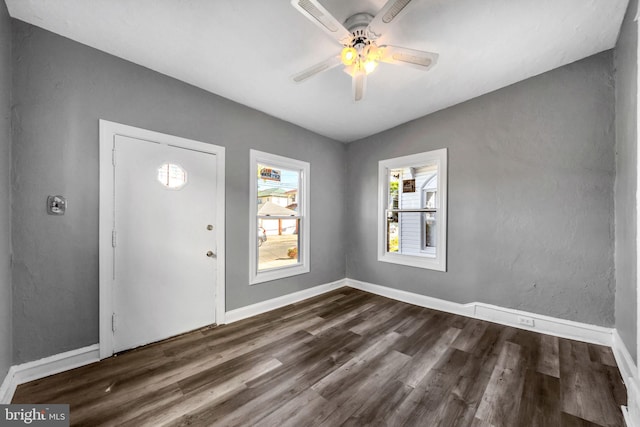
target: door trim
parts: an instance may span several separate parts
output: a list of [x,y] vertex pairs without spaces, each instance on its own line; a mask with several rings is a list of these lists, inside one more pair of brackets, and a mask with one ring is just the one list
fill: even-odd
[[225,324],[225,148],[220,146],[147,130],[104,120],[99,120],[99,245],[99,334],[100,360],[113,355],[113,337],[111,321],[113,310],[113,279],[114,257],[112,245],[112,233],[114,222],[114,171],[112,161],[112,153],[115,136],[122,136],[151,141],[182,148],[195,150],[216,155],[217,172],[216,181],[216,230],[217,264],[215,298],[215,318],[217,324]]

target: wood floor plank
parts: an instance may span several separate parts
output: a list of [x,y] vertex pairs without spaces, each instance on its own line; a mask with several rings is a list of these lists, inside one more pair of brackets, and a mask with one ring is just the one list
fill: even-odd
[[159,407],[170,405],[179,400],[183,395],[180,389],[174,384],[158,389],[150,390],[142,396],[130,400],[122,403],[118,407],[118,411],[114,412],[113,407],[107,398],[103,401],[93,402],[89,405],[73,405],[71,413],[71,423],[75,425],[87,425],[85,426],[97,425],[106,422],[112,425],[123,425],[131,418],[141,417],[146,418],[146,414],[155,410]]
[[383,299],[371,300],[373,306],[369,309],[347,319],[340,327],[346,329],[350,329],[370,319],[375,319],[382,315],[387,315],[387,310],[396,310],[401,305],[396,301]]
[[559,342],[557,337],[546,335],[540,335],[541,355],[536,368],[539,373],[548,375],[556,378],[560,378],[559,357]]
[[441,424],[446,413],[442,404],[458,382],[460,370],[466,364],[469,354],[453,348],[447,351],[439,362],[418,385],[401,404],[397,411],[392,414],[388,420],[388,425],[437,425]]
[[[443,401],[439,409],[442,426],[466,426],[471,424],[482,396],[482,391],[485,389],[490,377],[482,378],[472,378],[459,376],[457,382]],[[475,356],[469,355],[469,359]]]
[[307,389],[287,402],[267,416],[257,421],[255,425],[274,426],[285,426],[296,427],[304,425],[309,421],[309,414],[316,414],[317,417],[327,416],[337,410],[336,405],[328,401],[312,389]]
[[524,425],[534,427],[561,426],[561,409],[560,382],[558,378],[551,376],[530,369],[526,371],[525,382],[516,425]]
[[336,316],[332,316],[331,318],[312,326],[305,329],[308,332],[314,335],[321,333],[326,330],[342,324],[364,312],[365,312],[375,307],[375,303],[368,303],[358,307],[354,307],[343,311],[339,311],[340,314]]
[[425,322],[422,328],[411,335],[407,337],[407,339],[399,341],[399,345],[395,347],[396,350],[413,357],[414,355],[422,350],[430,348],[449,327],[446,317],[439,313],[437,313]]
[[627,397],[626,388],[618,368],[607,365],[603,365],[601,368],[603,371],[603,383],[610,394],[613,400],[618,406],[627,405]]
[[19,386],[14,396],[13,403],[70,403],[72,425],[103,426],[383,426],[583,426],[624,426],[619,406],[627,401],[626,391],[610,348],[553,337],[407,304],[350,288],[343,288],[228,325],[209,327],[127,352],[93,364]]
[[615,360],[615,358],[611,349],[607,347],[599,345],[589,343],[587,344],[591,361],[594,362],[613,367],[617,367]]
[[411,360],[397,378],[407,385],[415,388],[428,374],[431,369],[436,365],[459,335],[460,329],[449,327],[432,345],[413,355]]
[[561,426],[564,427],[603,427],[602,425],[594,423],[572,415],[562,412],[561,415]]
[[334,395],[341,392],[353,379],[352,377],[354,373],[365,369],[368,363],[391,349],[400,336],[399,334],[392,332],[366,349],[362,353],[356,354],[346,363],[313,385],[312,388],[327,399],[331,399]]
[[525,368],[523,362],[522,348],[518,345],[507,341],[503,346],[502,350],[475,416],[478,420],[483,420],[493,425],[507,427],[516,425],[516,421],[525,379]]
[[605,426],[614,425],[621,425],[623,421],[621,411],[615,407],[617,403],[611,391],[607,372],[600,363],[591,362],[588,351],[588,344],[564,339],[560,344],[561,370],[561,380],[562,411],[566,413],[591,422]]
[[470,352],[477,344],[483,335],[488,326],[488,322],[472,319],[470,319],[461,331],[460,334],[452,344],[453,347],[463,351]]
[[370,335],[376,335],[376,332],[380,332],[380,329],[388,330],[390,328],[394,329],[400,326],[404,316],[404,312],[408,310],[410,305],[399,302],[385,306],[385,309],[381,312],[377,312],[373,315],[368,316],[368,318],[354,325],[353,324],[345,325],[350,330],[355,333],[361,335],[369,334]]
[[[423,400],[423,409],[424,415],[417,418],[410,417],[409,420],[412,424],[420,422],[421,418],[426,418],[436,425],[452,425],[453,419],[458,417],[456,416],[452,417],[453,414],[449,412],[449,404],[453,395],[455,388],[459,381],[461,367],[465,365],[470,355],[467,353],[451,347],[436,364],[433,369],[437,373],[442,374],[442,378],[446,378],[446,386],[442,386],[442,395],[438,399],[438,394],[430,393],[426,404]],[[427,390],[433,388],[433,381],[425,377],[418,385],[416,389],[423,389]]]
[[340,300],[345,297],[345,293],[338,293],[333,295],[321,295],[308,300],[306,304],[299,303],[291,305],[291,310],[282,313],[280,317],[281,319],[285,319],[301,314],[315,310],[319,310],[327,306],[327,304]]
[[328,417],[321,422],[320,426],[330,427],[343,424],[346,421],[360,409],[362,409],[370,398],[376,399],[380,399],[380,385],[390,381],[397,372],[404,367],[410,358],[406,355],[395,351],[391,351],[371,360],[362,370],[357,370],[351,374],[349,382],[329,399],[332,402],[337,405],[337,410],[330,413]]
[[387,425],[384,420],[389,416],[402,401],[404,401],[414,389],[399,381],[392,379],[381,384],[377,391],[366,398],[366,402],[345,421],[344,425],[372,426],[377,425]]

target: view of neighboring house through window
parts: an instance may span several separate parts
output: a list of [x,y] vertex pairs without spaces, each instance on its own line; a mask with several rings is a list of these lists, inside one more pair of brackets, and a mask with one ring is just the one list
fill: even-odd
[[446,149],[379,161],[379,184],[380,188],[379,215],[380,229],[378,238],[379,248],[379,260],[408,265],[446,271]]
[[252,242],[251,272],[250,283],[257,283],[303,273],[309,271],[308,254],[308,163],[257,151],[251,149],[252,179],[251,199],[252,203]]

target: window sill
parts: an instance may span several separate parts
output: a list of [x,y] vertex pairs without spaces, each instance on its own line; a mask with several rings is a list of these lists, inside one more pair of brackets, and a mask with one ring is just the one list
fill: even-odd
[[419,255],[418,256],[404,255],[388,253],[385,253],[378,256],[378,261],[414,267],[439,271],[446,272],[446,264],[441,260],[427,254],[423,256]]
[[296,266],[275,268],[263,271],[258,273],[253,277],[250,280],[249,284],[252,285],[280,279],[307,273],[310,271],[309,267],[301,264]]

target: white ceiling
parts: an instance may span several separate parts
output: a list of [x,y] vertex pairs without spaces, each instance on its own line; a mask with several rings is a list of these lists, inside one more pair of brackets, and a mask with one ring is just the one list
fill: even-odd
[[[351,78],[338,67],[298,84],[291,82],[290,76],[339,52],[341,47],[319,28],[295,10],[287,0],[6,0],[11,16],[175,78],[334,139],[346,142],[365,137],[588,56],[614,47],[628,0],[415,0],[408,6],[412,8],[383,35],[383,43],[440,53],[438,64],[428,72],[383,63],[370,75],[365,99],[357,104],[352,100]],[[385,0],[319,0],[340,22],[357,12],[376,13],[385,4]]]

